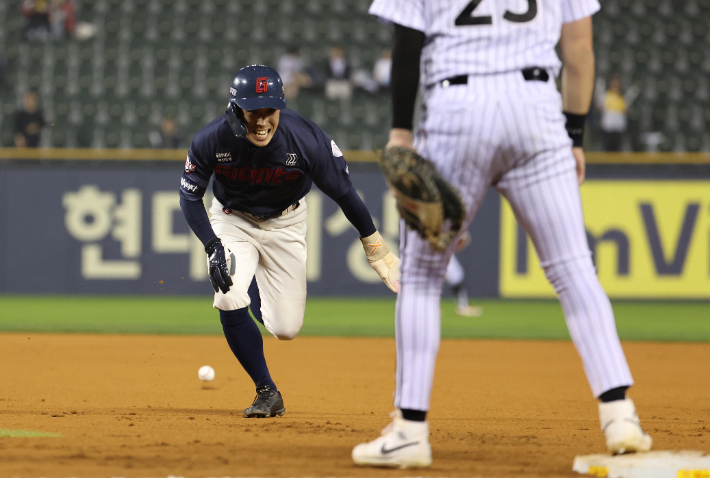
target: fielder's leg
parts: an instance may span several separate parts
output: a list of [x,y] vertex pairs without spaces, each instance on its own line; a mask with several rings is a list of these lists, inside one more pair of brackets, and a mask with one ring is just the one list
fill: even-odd
[[[573,162],[568,162],[570,167],[556,175],[537,175],[534,171],[513,181],[503,181],[498,188],[508,199],[519,222],[529,235],[535,247],[546,275],[559,297],[571,337],[580,355],[593,394],[600,399],[600,415],[609,450],[615,453],[634,451],[649,451],[652,440],[640,427],[633,403],[625,397],[625,390],[634,383],[617,334],[613,312],[609,299],[598,280],[586,239],[580,194]],[[569,160],[562,155],[572,155],[567,147],[554,152],[560,161]]]
[[[395,313],[396,371],[395,411],[392,424],[384,430],[380,438],[353,448],[352,457],[356,464],[401,467],[425,467],[431,465],[431,452],[426,414],[429,408],[436,359],[440,341],[440,302],[442,285],[449,260],[456,246],[456,239],[445,253],[433,252],[427,241],[420,238],[415,232],[402,230],[400,244],[401,278]],[[427,107],[420,124],[416,147],[422,156],[432,160],[443,177],[459,190],[468,212],[462,231],[467,229],[488,188],[491,171],[488,163],[496,149],[496,109],[489,95],[476,95],[483,103],[473,105],[465,101],[466,88],[432,89],[426,95]]]
[[[486,193],[495,171],[490,159],[496,156],[499,119],[493,95],[474,95],[475,101],[468,97],[468,88],[437,88],[427,91],[425,100],[427,107],[421,121],[415,145],[422,156],[431,160],[441,175],[459,190],[467,212],[467,218],[460,230],[466,231]],[[427,242],[411,231],[403,231],[400,243],[401,290],[397,298],[395,325],[397,356],[395,406],[401,408],[406,419],[407,410],[428,411],[436,357],[440,340],[440,300],[443,281],[451,257],[457,245],[455,239],[445,253],[434,252]]]
[[617,333],[611,304],[597,277],[587,242],[572,144],[565,130],[565,118],[561,111],[562,99],[553,82],[525,81],[518,75],[518,85],[501,98],[500,109],[505,133],[503,147],[510,166],[497,185],[498,190],[508,199],[519,222],[531,238],[546,275],[559,297],[571,337],[580,355],[593,395],[600,399],[600,415],[609,450],[615,452],[650,449],[651,441],[638,424],[633,403],[625,397],[625,391],[633,382]]
[[391,414],[393,421],[382,433],[380,437],[370,442],[358,445],[353,449],[352,458],[356,464],[405,468],[430,466],[432,462],[428,423],[425,418],[429,409],[436,359],[440,342],[440,302],[443,282],[447,265],[455,247],[455,241],[447,252],[441,253],[433,251],[427,241],[422,239],[413,231],[402,231],[400,243],[401,272],[400,287],[395,309],[396,369],[395,411]]

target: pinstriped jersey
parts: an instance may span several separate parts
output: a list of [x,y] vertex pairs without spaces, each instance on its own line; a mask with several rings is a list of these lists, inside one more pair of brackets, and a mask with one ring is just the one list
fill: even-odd
[[425,32],[426,38],[421,58],[421,84],[428,86],[447,78],[460,75],[502,73],[532,67],[544,67],[558,75],[561,63],[555,51],[555,47],[559,40],[562,25],[591,16],[600,9],[599,0],[374,0],[368,12],[386,21]]

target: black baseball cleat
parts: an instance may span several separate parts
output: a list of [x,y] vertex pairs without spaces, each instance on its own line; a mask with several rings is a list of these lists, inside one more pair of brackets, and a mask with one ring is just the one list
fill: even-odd
[[244,410],[245,417],[249,418],[254,417],[261,418],[266,417],[283,416],[285,412],[284,403],[281,394],[270,386],[257,387],[256,392],[257,394],[252,405],[248,408]]

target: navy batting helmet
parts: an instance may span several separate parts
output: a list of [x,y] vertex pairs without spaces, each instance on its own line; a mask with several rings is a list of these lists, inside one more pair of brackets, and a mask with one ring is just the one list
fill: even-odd
[[264,108],[271,108],[280,110],[285,108],[285,103],[283,87],[283,83],[278,73],[272,68],[262,65],[252,65],[240,69],[235,76],[230,87],[229,102],[226,114],[235,135],[240,136],[246,135],[247,131],[242,110],[254,110]]

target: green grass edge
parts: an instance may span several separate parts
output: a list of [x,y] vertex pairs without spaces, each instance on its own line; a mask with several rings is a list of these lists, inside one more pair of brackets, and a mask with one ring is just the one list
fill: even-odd
[[[0,332],[32,332],[194,335],[222,335],[218,314],[212,307],[211,297],[91,296],[0,295]],[[456,316],[454,299],[443,299],[441,310],[442,338],[459,338],[550,340],[570,340],[560,305],[555,300],[484,299],[470,301],[484,309],[482,318]],[[623,340],[679,342],[710,342],[710,301],[613,301],[619,335]],[[394,335],[394,298],[327,298],[316,297],[308,299],[301,336],[390,337]]]

